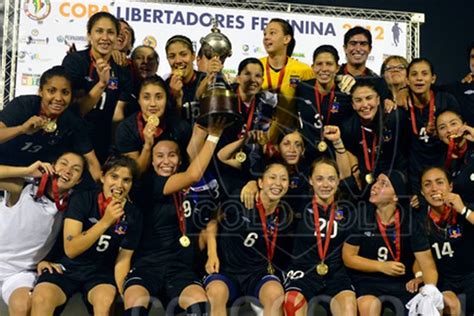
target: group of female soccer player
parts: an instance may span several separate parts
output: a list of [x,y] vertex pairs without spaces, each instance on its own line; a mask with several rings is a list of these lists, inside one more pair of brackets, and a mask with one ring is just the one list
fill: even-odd
[[0,188],[5,191],[0,203],[0,293],[11,315],[51,315],[60,313],[73,293],[80,292],[90,313],[109,316],[118,295],[122,298],[126,315],[147,315],[154,300],[159,299],[169,314],[184,312],[188,315],[227,315],[227,308],[249,298],[263,315],[311,315],[317,302],[334,315],[380,315],[386,305],[398,314],[419,313],[457,315],[474,313],[474,207],[474,127],[463,119],[464,105],[435,83],[436,77],[432,64],[422,57],[408,62],[401,56],[386,58],[379,78],[359,59],[372,48],[371,33],[359,27],[349,30],[344,44],[349,64],[339,65],[339,54],[333,46],[323,44],[315,49],[311,67],[291,57],[295,44],[293,30],[286,20],[272,19],[265,28],[263,43],[268,56],[261,59],[247,58],[240,63],[236,80],[230,87],[241,122],[231,124],[224,118],[211,118],[207,127],[198,125],[200,97],[223,67],[223,59],[211,58],[203,72],[194,69],[195,53],[191,40],[182,34],[171,37],[164,46],[172,72],[166,80],[156,76],[157,54],[143,45],[131,54],[148,62],[121,60],[120,46],[130,49],[134,36],[130,25],[103,11],[93,15],[87,23],[88,49],[68,52],[61,65],[43,72],[38,95],[20,96],[12,100],[0,114]]

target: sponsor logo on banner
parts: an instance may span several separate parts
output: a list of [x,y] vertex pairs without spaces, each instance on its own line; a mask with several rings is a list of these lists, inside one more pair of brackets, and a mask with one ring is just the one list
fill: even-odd
[[22,76],[21,80],[21,84],[24,86],[39,86],[40,79],[41,75],[39,74],[35,74],[23,73]]
[[154,36],[149,35],[145,37],[143,41],[143,45],[153,47],[151,48],[156,48],[157,42],[157,41]]
[[23,7],[23,9],[28,18],[29,18],[35,21],[41,21],[47,18],[49,15],[51,11],[51,5],[50,0],[25,0]]
[[72,43],[76,43],[81,42],[88,43],[87,38],[86,36],[74,35],[58,35],[56,39],[58,43],[66,43],[64,44]]
[[263,49],[259,46],[253,46],[252,51],[255,53],[262,54],[264,53]]
[[77,18],[88,18],[94,14],[101,11],[109,12],[108,6],[104,5],[90,4],[78,2],[62,2],[58,7],[60,15],[68,18],[72,17]]
[[242,53],[247,56],[248,55],[249,55],[250,48],[248,44],[243,44],[241,47]]
[[27,36],[20,38],[20,40],[21,43],[25,43],[28,45],[34,45],[32,44],[39,45],[47,45],[49,42],[49,37],[39,38],[38,38],[31,36]]
[[40,55],[40,53],[34,53],[26,51],[20,51],[18,54],[18,62],[21,63],[38,60],[44,62],[53,60],[51,58],[47,57],[44,55]]

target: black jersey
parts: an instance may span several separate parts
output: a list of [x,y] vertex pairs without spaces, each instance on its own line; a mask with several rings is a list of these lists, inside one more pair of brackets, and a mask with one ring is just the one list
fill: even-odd
[[[125,214],[118,225],[124,228],[119,233],[117,225],[113,225],[106,230],[91,247],[83,253],[72,259],[63,254],[62,258],[58,260],[64,267],[80,279],[92,276],[98,271],[107,272],[112,272],[119,249],[135,250],[138,245],[142,228],[142,215],[140,210],[131,203],[127,201],[124,208]],[[98,201],[99,192],[95,191],[77,192],[72,196],[65,217],[71,219],[79,221],[83,224],[82,230],[87,231],[98,222],[101,218]]]
[[460,108],[460,112],[467,125],[474,126],[474,82],[466,83],[456,82],[445,87],[445,89],[455,97],[459,104]]
[[[409,130],[409,160],[408,168],[412,192],[415,193],[419,192],[421,171],[428,166],[436,166],[442,165],[445,158],[444,152],[445,152],[443,143],[434,135],[428,133],[426,128],[429,120],[429,107],[426,107],[422,110],[415,108],[408,110],[406,114],[409,121],[405,128]],[[442,92],[435,93],[434,118],[441,112],[447,109],[452,109],[459,113],[459,106],[454,97],[450,94]],[[412,120],[411,115],[415,115],[415,124]],[[414,129],[414,124],[416,128],[416,135]]]
[[[370,273],[353,270],[351,270],[352,279],[355,283],[392,281],[397,282],[410,280],[414,275],[411,273],[413,264],[415,260],[414,253],[429,250],[429,243],[423,229],[422,224],[418,217],[409,210],[400,210],[400,230],[401,234],[400,241],[400,262],[405,264],[406,274],[399,277],[392,277],[379,272]],[[394,260],[382,236],[377,224],[376,209],[371,205],[366,208],[359,209],[358,218],[358,222],[355,226],[347,242],[352,245],[360,247],[358,255],[365,258],[385,262]],[[392,251],[396,253],[395,240],[395,225],[393,224],[386,227],[386,232]]]
[[[245,132],[254,130],[268,132],[277,103],[277,95],[266,91],[257,93],[254,99],[255,105],[245,103],[239,100],[237,96],[234,100],[235,106],[241,115],[241,119],[236,122],[225,130],[219,142],[216,153],[225,146],[232,142],[237,141]],[[230,193],[242,188],[249,180],[254,179],[261,175],[264,167],[262,164],[263,159],[262,146],[252,141],[243,144],[242,151],[247,155],[247,159],[242,163],[241,171],[218,162],[213,162],[213,172],[220,180],[223,191],[230,195]],[[233,85],[232,88],[237,95],[238,85]],[[252,111],[253,105],[255,109]]]
[[320,104],[321,114],[318,110],[315,92],[315,85],[316,79],[304,81],[299,84],[296,89],[295,96],[297,112],[299,117],[299,123],[302,130],[306,150],[305,154],[310,162],[322,154],[315,148],[321,139],[323,126],[326,125],[332,125],[341,126],[343,121],[349,117],[353,112],[350,96],[342,93],[337,85],[332,96],[332,92],[323,96]]
[[[218,252],[221,265],[222,274],[233,275],[231,274],[248,273],[254,271],[266,270],[268,265],[267,254],[267,248],[258,209],[256,207],[252,209],[246,209],[238,199],[225,201],[222,206],[224,213],[224,218],[220,224],[217,243],[218,243]],[[288,219],[288,213],[283,204],[279,206],[278,217],[276,211],[267,217],[266,223],[269,234],[269,239],[272,240],[271,233],[275,231],[278,226],[278,233],[275,247],[279,249],[279,242],[280,236],[284,235]],[[275,264],[277,258],[273,257],[273,262],[275,269],[281,269]],[[276,248],[274,253],[278,253]]]
[[[144,266],[165,264],[176,260],[186,263],[191,267],[194,251],[194,247],[196,246],[197,234],[193,221],[193,212],[194,206],[191,201],[183,196],[182,192],[173,194],[176,196],[176,205],[173,195],[164,195],[163,190],[170,177],[165,177],[154,175],[153,182],[153,208],[149,209],[144,212],[144,227],[141,242],[134,259],[134,266]],[[180,201],[184,217],[185,234],[190,238],[192,244],[188,247],[184,247],[180,244],[179,240],[182,235],[176,208],[179,207]],[[181,193],[181,199],[177,196]]]
[[436,224],[426,212],[424,215],[424,227],[430,243],[433,257],[436,263],[437,269],[441,278],[454,279],[459,279],[468,274],[474,272],[474,254],[472,250],[472,243],[474,239],[474,226],[462,216],[455,214],[456,222],[451,224],[445,222]]
[[[111,143],[111,139],[112,118],[118,101],[122,101],[129,102],[132,88],[130,69],[118,66],[111,58],[110,63],[110,79],[107,86],[98,102],[92,110],[85,115],[87,123],[87,130],[93,143],[94,148],[100,161],[104,162],[108,155]],[[96,85],[99,79],[97,74],[91,56],[90,58],[90,47],[89,49],[67,54],[62,63],[70,77],[71,77],[74,91],[83,91],[87,93]]]
[[[313,205],[312,204],[312,198],[305,200],[305,205],[303,211],[303,219],[298,223],[295,234],[296,238],[293,249],[293,259],[291,265],[291,269],[310,269],[322,261],[318,251]],[[342,256],[342,246],[344,242],[350,234],[352,225],[356,222],[356,212],[348,206],[342,203],[334,207],[334,219],[329,246],[324,262],[328,265],[330,271],[336,271],[343,267]],[[331,205],[325,211],[322,206],[318,206],[319,212],[319,222],[322,241],[321,245],[324,251],[324,248],[330,215]]]
[[[359,169],[363,176],[369,172],[366,165],[363,142],[363,135],[365,137],[368,155],[368,160],[372,173],[377,174],[386,170],[396,169],[403,171],[407,169],[407,162],[405,157],[407,148],[406,138],[407,122],[405,113],[402,111],[394,111],[387,115],[383,113],[380,107],[371,126],[363,126],[358,115],[354,114],[345,122],[341,129],[341,135],[346,149],[356,156],[358,160]],[[374,146],[374,137],[375,139],[375,148],[376,152],[374,157],[375,167],[372,164],[372,154]]]
[[308,196],[310,190],[309,185],[309,177],[310,173],[309,166],[304,162],[300,162],[296,168],[290,168],[289,175],[289,186],[288,191],[282,199],[282,201],[286,202],[297,217],[301,219],[301,212],[305,202],[304,198]]
[[[238,94],[238,85],[232,85],[232,89],[237,96],[234,99],[234,106],[238,111],[242,118],[229,127],[223,135],[222,139],[219,143],[219,149],[226,145],[237,140],[246,132],[254,130],[268,132],[277,104],[277,95],[267,91],[262,91],[255,95],[254,99],[254,103],[245,103],[240,100]],[[247,150],[252,150],[252,147],[248,147]],[[254,108],[252,112],[252,107]]]
[[[177,113],[180,117],[184,119],[192,126],[196,121],[200,115],[200,105],[198,100],[196,96],[196,92],[198,87],[202,80],[206,77],[206,73],[198,71],[194,71],[193,77],[189,83],[183,83],[183,89],[182,87],[183,94],[181,111]],[[176,112],[177,105],[173,98],[169,104],[172,111]],[[166,83],[169,89],[171,77],[166,79]]]
[[452,161],[448,171],[449,171],[453,180],[453,191],[461,196],[463,201],[464,201],[474,207],[474,147],[470,143],[466,152],[463,157]]
[[[142,150],[144,143],[139,128],[139,119],[142,125],[142,126],[146,125],[140,111],[131,115],[121,122],[118,127],[116,133],[116,149],[121,153],[128,153]],[[155,143],[161,140],[173,140],[178,144],[182,152],[185,152],[191,136],[191,128],[187,122],[180,118],[172,115],[165,115],[162,122],[159,127],[163,129],[162,134],[155,139]]]
[[[29,165],[38,160],[53,162],[61,153],[68,151],[74,151],[80,154],[86,154],[93,150],[92,145],[86,132],[84,126],[84,120],[68,109],[58,117],[56,122],[57,126],[56,132],[48,133],[42,130],[42,129],[31,135],[23,134],[0,145],[0,162],[4,164],[15,165]],[[41,106],[41,97],[34,95],[26,95],[17,97],[7,104],[4,110],[0,112],[0,120],[8,127],[20,126],[32,116],[39,115]]]

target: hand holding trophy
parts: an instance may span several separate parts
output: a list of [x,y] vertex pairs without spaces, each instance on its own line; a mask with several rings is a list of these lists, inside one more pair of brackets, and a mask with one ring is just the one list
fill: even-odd
[[[235,95],[230,86],[227,82],[223,73],[220,71],[213,75],[213,79],[208,85],[207,89],[201,97],[200,102],[201,114],[197,121],[201,126],[207,126],[211,116],[222,117],[226,117],[227,126],[231,125],[237,121],[242,120],[236,108]],[[232,48],[230,40],[223,34],[220,31],[217,26],[217,19],[212,19],[213,25],[210,33],[200,40],[204,54],[210,60],[217,57],[223,64],[227,57],[230,57],[232,53],[231,48]]]

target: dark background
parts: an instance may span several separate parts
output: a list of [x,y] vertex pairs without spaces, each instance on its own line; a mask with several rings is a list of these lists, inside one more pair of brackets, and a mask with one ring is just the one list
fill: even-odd
[[287,1],[290,3],[298,3],[329,6],[365,8],[399,11],[416,12],[425,14],[425,23],[421,25],[420,32],[420,56],[425,57],[432,61],[435,67],[435,71],[438,76],[438,83],[445,83],[458,80],[470,72],[468,54],[467,50],[471,42],[474,42],[474,0],[383,0],[319,0],[315,1],[307,0]]
[[[318,5],[352,7],[378,9],[398,11],[418,12],[425,14],[425,23],[421,25],[420,36],[420,55],[427,58],[433,62],[438,76],[438,83],[444,83],[458,80],[466,75],[469,71],[467,48],[474,39],[474,0],[316,0],[293,0],[286,3],[298,3]],[[2,45],[1,40],[3,28],[3,0],[0,4],[0,50]]]

